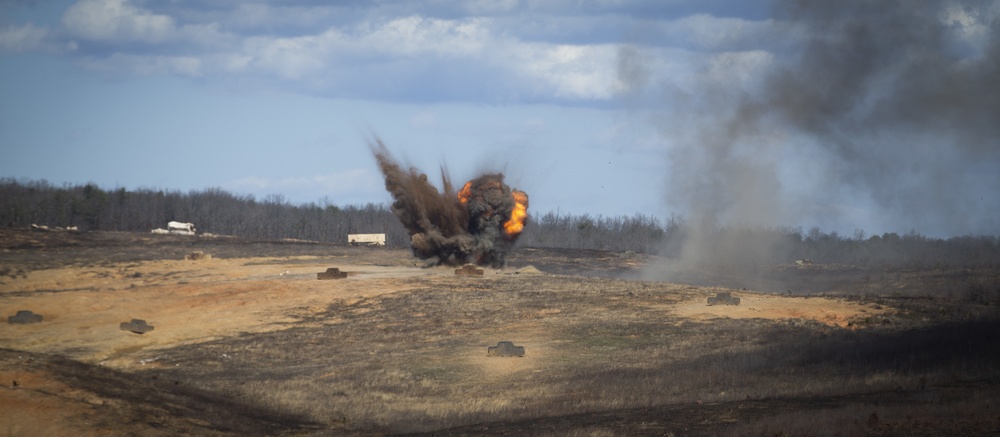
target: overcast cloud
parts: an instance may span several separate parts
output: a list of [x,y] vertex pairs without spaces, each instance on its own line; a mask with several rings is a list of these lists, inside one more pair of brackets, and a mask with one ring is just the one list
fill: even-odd
[[613,101],[620,86],[616,79],[617,47],[624,41],[639,39],[651,47],[671,47],[657,56],[684,55],[685,50],[723,52],[785,44],[789,36],[770,20],[758,21],[704,14],[659,17],[648,13],[670,14],[672,8],[651,2],[478,2],[346,2],[332,6],[324,2],[165,2],[115,0],[81,0],[67,6],[54,27],[30,22],[6,22],[0,36],[0,48],[9,53],[56,49],[85,69],[118,74],[165,74],[224,80],[236,76],[264,81],[277,81],[292,90],[326,96],[416,101],[463,101],[493,103],[549,102],[606,105]]

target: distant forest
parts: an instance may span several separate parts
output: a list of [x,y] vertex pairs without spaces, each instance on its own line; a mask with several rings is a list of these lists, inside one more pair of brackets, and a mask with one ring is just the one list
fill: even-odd
[[[29,181],[0,177],[0,227],[26,228],[33,224],[55,227],[76,227],[80,230],[147,232],[155,228],[164,228],[170,220],[195,223],[198,232],[261,239],[298,239],[346,245],[348,233],[386,233],[388,246],[407,247],[410,237],[386,204],[371,204],[355,206],[339,206],[327,201],[293,204],[280,195],[270,195],[258,200],[253,195],[236,195],[215,187],[186,193],[159,189],[103,189],[94,184],[54,186],[46,181]],[[678,256],[686,243],[697,239],[701,261],[723,264],[736,260],[751,258],[758,263],[776,264],[789,263],[797,259],[809,259],[817,263],[832,263],[862,266],[931,267],[966,266],[1000,268],[1000,240],[995,236],[966,236],[943,239],[928,238],[912,232],[901,235],[895,233],[867,236],[861,229],[848,236],[813,228],[806,232],[796,228],[739,229],[695,226],[674,215],[665,221],[646,215],[611,217],[550,213],[532,214],[517,245],[525,247],[587,249]]]

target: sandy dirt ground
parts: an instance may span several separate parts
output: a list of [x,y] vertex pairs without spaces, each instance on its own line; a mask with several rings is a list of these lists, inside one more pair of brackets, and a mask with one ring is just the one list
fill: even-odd
[[[296,257],[279,259],[263,258],[147,261],[102,267],[71,267],[32,271],[24,277],[6,278],[0,289],[0,308],[5,318],[25,309],[44,316],[40,324],[4,324],[0,332],[0,345],[5,348],[48,354],[59,354],[76,360],[122,370],[156,364],[136,357],[159,349],[248,333],[284,328],[335,300],[353,300],[407,289],[396,278],[455,274],[451,268],[406,268],[337,264],[338,268],[350,274],[345,280],[317,280],[316,274],[329,266],[310,262],[312,257]],[[100,405],[114,400],[99,398],[50,378],[44,371],[27,371],[7,367],[0,372],[4,389],[0,391],[0,431],[15,435],[76,435],[72,419],[83,416],[89,405]],[[143,335],[120,329],[120,322],[142,319],[155,329]],[[93,435],[101,435],[99,428]]]
[[[100,267],[67,267],[30,272],[26,277],[7,279],[0,289],[0,302],[7,317],[19,310],[30,310],[45,317],[42,324],[6,324],[0,332],[0,342],[10,348],[41,353],[59,353],[78,360],[122,369],[145,364],[132,358],[142,352],[225,337],[245,332],[259,332],[284,328],[326,308],[331,301],[348,301],[407,290],[407,278],[453,278],[454,267],[419,268],[354,265],[348,260],[336,267],[350,275],[344,280],[317,280],[316,274],[331,266],[312,257],[287,257],[283,258],[258,258],[146,261]],[[699,297],[665,309],[685,318],[702,319],[719,317],[812,320],[826,324],[845,327],[858,317],[876,316],[889,310],[835,299],[779,296],[746,292],[734,292],[742,301],[740,306],[707,305],[705,298]],[[155,328],[151,333],[139,334],[121,330],[119,324],[140,318]],[[514,274],[515,270],[497,271],[485,269],[485,277]],[[531,338],[525,333],[518,333],[519,338]]]
[[[156,365],[156,350],[251,333],[285,329],[292,324],[308,324],[310,316],[325,310],[332,301],[350,302],[411,289],[416,278],[430,284],[455,281],[454,268],[443,267],[425,268],[357,264],[347,257],[333,265],[328,258],[300,257],[140,261],[89,266],[73,266],[30,271],[24,276],[4,278],[0,290],[0,310],[5,318],[21,310],[30,310],[45,317],[42,323],[1,325],[0,345],[8,349],[43,354],[56,354],[78,361],[123,371]],[[72,387],[50,377],[44,369],[28,369],[16,362],[0,362],[0,433],[11,435],[101,435],[109,429],[94,421],[91,406],[117,402]],[[740,306],[707,306],[704,298],[717,290],[710,288],[696,298],[662,308],[668,314],[699,320],[721,317],[812,320],[829,325],[845,327],[858,318],[879,315],[889,310],[835,299],[790,297],[739,292],[734,294],[744,300]],[[539,364],[549,359],[555,341],[546,334],[543,324],[527,324],[516,331],[498,333],[518,340],[532,352],[522,359],[494,360],[477,351],[454,358],[481,369],[482,377],[500,380],[513,373],[541,372]],[[119,329],[119,324],[134,319],[142,319],[156,329],[143,335]],[[316,274],[334,266],[350,274],[343,280],[317,280]],[[507,275],[534,273],[530,268],[519,272],[486,270],[482,280],[496,280]],[[143,435],[163,435],[153,427],[141,427]],[[539,310],[539,321],[559,309]],[[90,432],[76,429],[86,422]]]
[[[536,431],[540,419],[561,424],[574,435],[663,434],[681,429],[701,429],[690,435],[716,435],[731,422],[773,416],[803,423],[804,428],[772,428],[763,435],[798,435],[818,418],[832,427],[870,417],[875,406],[892,426],[841,428],[870,435],[892,435],[892,430],[925,430],[920,414],[938,413],[937,430],[999,430],[1000,416],[995,416],[996,380],[997,302],[963,298],[962,290],[999,290],[996,270],[859,268],[851,266],[782,266],[768,271],[770,283],[728,271],[695,272],[686,277],[656,263],[672,261],[650,255],[564,249],[518,248],[509,257],[510,268],[470,278],[456,276],[453,267],[429,267],[404,248],[356,248],[327,244],[92,232],[66,233],[0,229],[0,435],[143,435],[326,435],[417,432],[480,435],[485,428]],[[529,351],[521,358],[488,358],[486,348],[507,339]],[[40,324],[11,324],[5,319],[25,309],[45,317]],[[156,329],[142,335],[120,329],[119,324],[140,318]],[[707,299],[723,291],[741,299],[740,305],[707,305]],[[349,273],[346,279],[317,280],[317,274],[333,266]],[[187,261],[185,255],[201,250],[214,258]],[[809,405],[819,408],[815,414],[802,413]]]
[[858,320],[889,314],[891,310],[875,304],[866,305],[855,302],[837,299],[814,297],[797,297],[739,292],[733,292],[732,296],[741,298],[739,306],[727,305],[707,305],[707,300],[702,298],[688,300],[669,308],[672,313],[681,317],[702,320],[723,317],[738,319],[750,319],[757,318],[775,320],[806,320],[844,328],[855,327]]
[[[15,349],[43,353],[59,353],[81,361],[120,368],[142,365],[130,357],[141,351],[231,336],[244,332],[259,332],[286,327],[324,308],[332,301],[357,299],[405,290],[407,286],[397,279],[403,277],[454,276],[454,268],[405,268],[338,264],[337,268],[350,274],[344,280],[317,280],[317,273],[325,270],[329,264],[311,264],[309,256],[281,259],[262,258],[148,261],[106,267],[60,268],[32,272],[25,277],[8,280],[0,289],[3,309],[13,315],[19,310],[30,310],[44,317],[44,322],[35,324],[8,324],[0,333],[0,343]],[[139,318],[155,328],[146,335],[120,330],[120,323]]]

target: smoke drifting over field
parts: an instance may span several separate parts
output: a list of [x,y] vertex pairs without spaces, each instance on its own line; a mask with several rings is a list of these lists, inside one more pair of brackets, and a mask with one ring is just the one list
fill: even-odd
[[[654,119],[669,147],[668,204],[679,208],[696,229],[797,226],[845,229],[877,226],[883,231],[915,231],[940,236],[1000,233],[1000,196],[1000,62],[1000,6],[996,2],[966,1],[866,1],[785,0],[777,3],[773,25],[785,30],[790,40],[801,39],[797,52],[760,52],[740,55],[718,54],[691,88],[663,86],[669,97],[665,102],[688,116],[663,113]],[[631,48],[622,51],[620,81],[640,88],[648,84],[631,81],[644,68]],[[684,254],[705,253],[694,231]],[[759,257],[772,242],[760,246],[743,246],[735,250]],[[728,74],[741,80],[740,84],[719,81]]]
[[442,187],[441,192],[428,181],[427,175],[414,168],[405,169],[395,161],[381,141],[377,139],[371,147],[385,180],[386,189],[394,199],[391,209],[410,234],[413,253],[421,259],[435,259],[438,264],[459,265],[470,263],[498,268],[503,266],[510,250],[523,229],[527,218],[528,196],[524,192],[513,190],[504,183],[504,175],[500,173],[482,175],[470,181],[457,191],[442,167]]

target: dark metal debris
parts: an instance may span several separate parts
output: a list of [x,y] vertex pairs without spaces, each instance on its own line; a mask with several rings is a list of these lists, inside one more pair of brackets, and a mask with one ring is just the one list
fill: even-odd
[[709,297],[707,301],[708,305],[740,305],[740,298],[732,296],[730,292],[719,292],[715,297]]
[[129,322],[122,322],[120,325],[120,329],[130,331],[139,334],[143,334],[150,331],[154,329],[154,327],[146,324],[145,320],[137,319],[133,319]]
[[455,270],[455,275],[460,276],[481,276],[485,273],[483,269],[479,268],[472,264],[467,264]]
[[331,267],[324,272],[317,273],[317,278],[320,280],[338,279],[342,279],[347,277],[347,272],[340,272],[339,268],[335,268]]
[[12,324],[22,324],[37,323],[42,321],[43,316],[39,314],[35,314],[29,310],[19,310],[15,316],[8,316],[8,322]]
[[523,357],[525,354],[525,348],[522,346],[514,346],[513,342],[509,341],[499,341],[496,346],[492,346],[488,347],[488,356],[509,357]]

